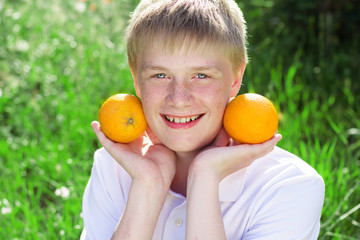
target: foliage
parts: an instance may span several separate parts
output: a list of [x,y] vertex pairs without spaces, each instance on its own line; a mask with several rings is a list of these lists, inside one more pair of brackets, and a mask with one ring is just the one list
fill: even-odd
[[[78,239],[82,228],[81,205],[83,191],[90,175],[93,151],[99,146],[90,126],[90,122],[97,117],[97,112],[102,102],[108,97],[119,92],[134,93],[131,75],[126,63],[123,33],[129,11],[137,4],[135,0],[52,1],[36,0],[0,0],[0,186],[0,239]],[[350,0],[340,1],[249,0],[239,2],[248,23],[250,61],[245,74],[241,92],[256,92],[266,96],[276,104],[280,114],[280,132],[284,135],[280,146],[298,155],[317,169],[326,182],[326,197],[322,217],[321,239],[358,239],[360,235],[360,183],[359,179],[360,139],[359,101],[360,96],[359,67],[359,51],[360,35],[355,27],[359,25],[359,2]]]

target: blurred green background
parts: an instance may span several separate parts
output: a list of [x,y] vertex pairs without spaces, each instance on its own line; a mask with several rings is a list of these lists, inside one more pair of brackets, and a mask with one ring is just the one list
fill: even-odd
[[[135,93],[125,55],[124,30],[129,14],[139,2],[134,0],[47,0],[0,0],[0,211],[0,239],[78,239],[83,226],[81,210],[82,195],[91,172],[93,152],[100,146],[90,128],[90,122],[97,118],[97,111],[106,98],[118,92]],[[298,155],[315,168],[324,178],[326,185],[326,195],[322,216],[320,239],[360,239],[360,108],[360,1],[350,0],[337,1],[333,0],[251,0],[239,2],[248,24],[250,62],[247,67],[240,93],[255,92],[265,95],[274,102],[279,111],[280,121],[279,131],[283,136],[280,146]]]

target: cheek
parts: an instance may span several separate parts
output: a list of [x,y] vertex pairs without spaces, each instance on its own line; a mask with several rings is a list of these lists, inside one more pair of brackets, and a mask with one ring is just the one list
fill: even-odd
[[196,93],[197,96],[201,96],[199,98],[206,102],[208,106],[211,106],[211,108],[217,111],[223,111],[228,102],[230,98],[230,88],[227,88],[224,83],[224,85],[220,85],[220,87],[217,83],[216,85],[209,87],[201,87],[197,88]]
[[151,114],[153,114],[155,113],[154,109],[158,108],[161,105],[163,97],[164,91],[161,89],[163,88],[149,87],[143,87],[145,88],[140,88],[141,92],[141,98],[144,112],[146,117],[150,119]]
[[162,88],[149,84],[143,83],[143,82],[139,84],[139,90],[141,93],[141,97],[143,101],[150,101],[150,102],[157,98],[161,96]]

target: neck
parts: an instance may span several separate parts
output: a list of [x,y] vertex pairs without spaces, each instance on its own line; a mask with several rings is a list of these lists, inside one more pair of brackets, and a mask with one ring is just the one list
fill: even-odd
[[193,151],[195,152],[176,152],[176,172],[173,180],[171,186],[171,190],[180,194],[181,194],[186,197],[187,182],[188,172],[191,164],[193,160],[198,153],[198,151]]

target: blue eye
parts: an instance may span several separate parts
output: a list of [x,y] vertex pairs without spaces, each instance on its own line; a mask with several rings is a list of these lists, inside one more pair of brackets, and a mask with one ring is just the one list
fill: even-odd
[[202,79],[204,79],[208,77],[206,74],[198,73],[197,76],[197,78]]
[[160,73],[161,74],[156,74],[155,77],[158,78],[166,78],[166,74]]

